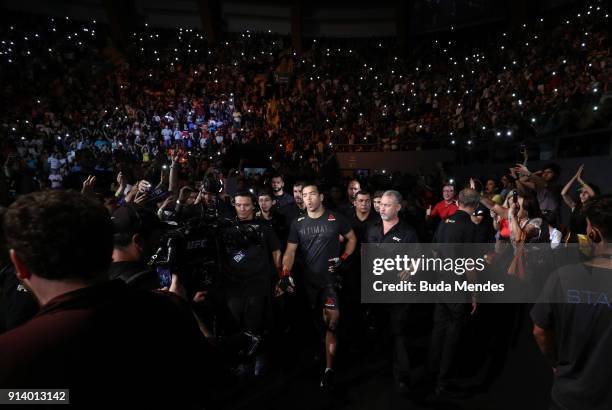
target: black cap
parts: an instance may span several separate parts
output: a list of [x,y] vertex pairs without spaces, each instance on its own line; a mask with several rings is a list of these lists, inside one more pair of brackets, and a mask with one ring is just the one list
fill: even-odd
[[156,229],[163,229],[165,226],[154,212],[149,209],[128,204],[117,209],[113,213],[111,218],[113,223],[115,233],[133,234],[138,233],[152,232]]

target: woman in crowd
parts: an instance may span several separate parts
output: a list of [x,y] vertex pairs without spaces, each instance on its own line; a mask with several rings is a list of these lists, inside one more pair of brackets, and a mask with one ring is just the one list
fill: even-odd
[[[597,195],[598,187],[587,184],[582,178],[584,166],[581,165],[574,176],[570,179],[564,187],[561,193],[563,199],[565,203],[571,210],[568,231],[564,239],[566,243],[578,243],[581,239],[586,241],[586,231],[587,225],[586,218],[583,213],[583,208],[585,203]],[[573,197],[569,194],[570,190],[576,181],[581,185],[578,190],[579,196],[579,200],[575,201]]]

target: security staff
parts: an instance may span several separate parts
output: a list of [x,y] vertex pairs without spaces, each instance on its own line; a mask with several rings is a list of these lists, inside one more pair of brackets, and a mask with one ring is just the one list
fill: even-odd
[[[433,373],[437,373],[436,386],[436,394],[442,396],[457,396],[462,392],[454,391],[449,383],[450,373],[454,358],[457,354],[461,333],[467,322],[468,318],[476,312],[476,299],[472,296],[471,311],[469,303],[449,303],[441,302],[436,304],[434,309],[432,341],[430,353],[430,367]],[[452,215],[440,223],[434,237],[434,242],[444,244],[458,244],[475,243],[477,239],[477,227],[473,222],[471,217],[479,206],[480,196],[477,191],[467,188],[460,192],[458,198],[458,210]],[[467,272],[468,280],[474,281],[471,273]],[[449,256],[459,256],[457,255],[445,255]]]
[[[343,335],[353,347],[358,348],[365,339],[363,335],[365,328],[363,319],[366,314],[365,310],[366,306],[361,304],[361,280],[361,261],[359,257],[353,257],[344,268],[344,278],[342,286],[341,298],[343,299],[343,313],[344,317],[343,321],[346,325],[342,328]],[[360,249],[362,243],[366,242],[367,230],[369,226],[380,219],[380,215],[372,210],[371,196],[369,192],[362,190],[357,193],[355,201],[355,206],[349,215],[349,221],[356,236],[357,240],[357,245],[356,249]]]
[[379,214],[372,209],[371,194],[367,191],[362,190],[357,193],[355,201],[355,207],[349,216],[349,219],[357,237],[358,245],[366,241],[367,231],[370,225],[380,220]]
[[[401,208],[402,195],[394,190],[388,190],[382,195],[380,203],[380,219],[371,225],[367,232],[367,242],[377,244],[418,243],[417,235],[414,229],[405,222],[399,219],[398,215]],[[410,387],[411,381],[411,370],[408,352],[409,337],[408,328],[411,306],[410,304],[395,304],[390,306],[390,321],[393,338],[393,371],[396,383],[396,390],[401,393],[406,393]]]

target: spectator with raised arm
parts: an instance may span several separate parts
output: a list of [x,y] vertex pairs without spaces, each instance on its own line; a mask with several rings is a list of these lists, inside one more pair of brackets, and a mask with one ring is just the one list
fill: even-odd
[[[595,186],[591,186],[582,179],[584,165],[581,165],[574,176],[566,184],[561,192],[564,202],[570,209],[569,229],[565,237],[565,242],[569,242],[578,243],[581,235],[584,241],[585,239],[587,224],[586,218],[583,213],[583,207],[585,203],[597,195],[598,188]],[[579,198],[576,202],[570,193],[571,187],[577,182],[581,185],[578,189]]]
[[560,165],[551,163],[544,166],[542,170],[531,173],[525,165],[521,164],[517,164],[516,171],[522,175],[517,181],[517,188],[521,194],[526,195],[528,190],[535,191],[543,217],[549,222],[555,221],[560,219],[560,215],[561,187],[557,184],[561,171]]

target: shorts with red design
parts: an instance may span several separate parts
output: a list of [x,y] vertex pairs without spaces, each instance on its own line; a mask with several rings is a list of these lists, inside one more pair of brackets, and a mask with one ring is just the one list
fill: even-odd
[[339,310],[339,299],[337,289],[332,285],[327,285],[322,287],[311,284],[306,284],[306,291],[311,308],[315,310],[324,309],[335,310]]

